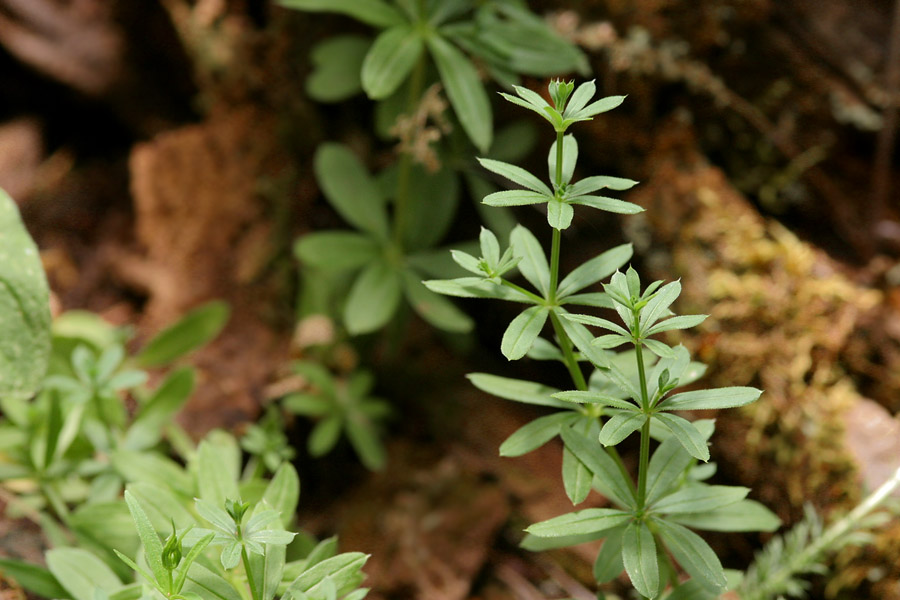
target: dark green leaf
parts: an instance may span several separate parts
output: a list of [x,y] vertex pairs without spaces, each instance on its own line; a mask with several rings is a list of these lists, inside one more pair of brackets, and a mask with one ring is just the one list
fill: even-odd
[[307,234],[297,240],[294,246],[295,256],[304,263],[328,271],[339,271],[357,269],[374,260],[380,255],[381,250],[379,244],[372,238],[366,235],[348,231],[324,231]]
[[0,188],[0,262],[3,266],[0,276],[0,396],[25,400],[31,397],[40,386],[46,372],[51,350],[49,291],[37,247],[22,223],[16,203]]
[[528,308],[515,318],[506,329],[501,342],[501,353],[509,360],[517,360],[524,357],[541,331],[548,317],[548,308],[543,306],[535,306]]
[[428,45],[451,104],[463,128],[477,148],[482,152],[486,152],[491,145],[493,129],[492,117],[489,100],[484,87],[473,64],[457,49],[440,36],[433,35],[428,38]]
[[666,546],[685,571],[695,578],[703,580],[710,586],[722,591],[728,583],[720,562],[715,553],[701,537],[680,525],[660,519],[653,519]]
[[340,435],[342,422],[339,416],[330,416],[318,422],[309,436],[307,444],[310,454],[316,457],[323,456],[332,450],[336,444]]
[[622,536],[622,555],[624,567],[636,590],[643,596],[650,598],[655,598],[659,588],[659,568],[657,559],[656,546],[653,535],[644,521],[636,521],[629,524],[625,529]]
[[633,518],[629,512],[615,509],[603,508],[593,508],[566,514],[532,525],[526,529],[527,532],[540,537],[554,537],[602,532],[619,526]]
[[522,403],[568,409],[572,407],[568,404],[551,396],[560,390],[539,383],[509,378],[483,373],[471,373],[467,377],[476,388],[498,397]]
[[381,240],[386,240],[388,236],[388,220],[383,197],[375,182],[357,157],[345,146],[335,143],[324,143],[319,146],[314,157],[314,168],[317,180],[325,196],[329,202],[347,222],[359,229],[371,233]]
[[360,74],[364,58],[371,45],[371,39],[356,35],[342,35],[329,38],[315,46],[310,53],[310,61],[312,65],[312,73],[306,78],[306,91],[312,99],[321,102],[339,102],[354,96],[362,90]]
[[408,197],[417,200],[407,205],[408,212],[404,230],[405,248],[409,253],[433,247],[444,238],[455,217],[460,195],[458,175],[451,168],[442,168],[433,174],[419,164],[410,169]]
[[344,319],[348,332],[353,335],[369,333],[385,325],[395,313],[401,296],[401,284],[397,271],[385,262],[378,261],[367,266],[354,283],[349,293],[344,312]]
[[421,34],[408,24],[404,23],[385,30],[375,40],[362,63],[361,78],[362,86],[367,95],[374,100],[384,99],[393,93],[412,70],[422,53],[424,46]]
[[335,12],[350,16],[371,26],[384,28],[399,24],[405,20],[403,14],[382,0],[279,0],[280,5],[293,9],[311,12]]
[[622,546],[623,542],[622,535],[625,527],[608,531],[593,566],[593,574],[595,581],[599,584],[606,583],[618,577],[624,569],[622,554]]
[[719,409],[737,407],[751,403],[757,399],[762,392],[754,388],[746,387],[728,387],[722,388],[684,392],[676,394],[664,400],[659,406],[664,410],[686,410]]
[[403,285],[407,300],[413,308],[419,315],[433,326],[447,331],[464,333],[470,331],[473,326],[473,321],[464,313],[449,301],[443,297],[425,287],[418,277],[408,271],[403,271]]
[[347,435],[353,447],[364,466],[370,470],[375,471],[383,469],[387,461],[386,452],[371,421],[363,417],[351,415],[346,423]]
[[168,364],[182,357],[204,345],[216,337],[225,326],[229,318],[230,310],[227,304],[221,301],[212,301],[192,310],[174,324],[168,327],[151,339],[136,357],[137,364],[146,367],[154,367]]

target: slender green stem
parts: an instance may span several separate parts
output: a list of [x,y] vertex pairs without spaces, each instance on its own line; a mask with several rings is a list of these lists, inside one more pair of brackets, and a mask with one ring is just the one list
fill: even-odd
[[525,295],[534,301],[539,304],[545,304],[545,299],[522,287],[518,285],[508,281],[504,279],[501,279],[500,284],[515,290]]
[[556,158],[555,181],[557,192],[558,195],[562,186],[563,148],[564,132],[559,131],[557,132],[556,149]]
[[641,441],[638,478],[637,501],[639,510],[643,511],[646,498],[646,493],[647,475],[649,463],[650,431],[649,400],[644,363],[642,353],[642,345],[639,340],[635,342],[636,357],[640,382],[641,402],[642,409],[646,416],[646,420],[641,430]]
[[561,238],[561,231],[553,227],[553,233],[551,251],[550,280],[548,295],[548,302],[555,305],[556,299],[559,275],[560,244]]
[[551,309],[550,316],[551,322],[563,353],[564,362],[577,388],[582,391],[588,391],[588,386],[584,374],[574,354],[573,345],[562,326],[556,313]]
[[253,600],[259,600],[256,593],[257,588],[255,583],[246,548],[242,542],[241,554],[245,572]]
[[[407,223],[407,214],[410,204],[409,192],[412,166],[412,155],[408,152],[402,152],[400,159],[396,194],[395,199],[393,237],[395,245],[398,249],[403,247],[403,237]],[[411,77],[406,112],[412,115],[421,98],[423,89],[426,63],[426,53],[422,53],[415,66]]]

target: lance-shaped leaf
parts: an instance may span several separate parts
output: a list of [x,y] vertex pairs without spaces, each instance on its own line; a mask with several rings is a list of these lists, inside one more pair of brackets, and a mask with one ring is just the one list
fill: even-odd
[[558,298],[564,298],[608,277],[627,262],[633,255],[633,244],[624,244],[613,248],[593,258],[571,271],[560,283],[558,287]]
[[556,398],[570,402],[596,404],[607,406],[624,410],[634,411],[640,409],[637,405],[629,401],[593,391],[565,391],[553,395]]
[[630,215],[639,213],[645,210],[638,205],[628,202],[613,198],[589,195],[584,195],[570,198],[567,200],[572,204],[583,205],[607,212]]
[[26,590],[45,598],[64,598],[69,594],[59,583],[50,571],[44,567],[16,559],[0,558],[0,568],[6,577],[11,577],[19,585]]
[[567,409],[572,407],[566,403],[551,396],[560,390],[534,382],[509,378],[483,373],[472,373],[466,376],[475,387],[485,392],[501,398],[528,404],[547,406]]
[[314,158],[314,168],[317,180],[330,204],[335,208],[346,221],[357,228],[375,235],[379,240],[386,240],[388,236],[388,219],[382,195],[377,185],[360,161],[347,147],[336,143],[326,143],[319,146]]
[[565,318],[569,313],[561,308],[557,308],[553,312],[564,318],[559,318],[559,323],[570,339],[583,356],[593,364],[598,367],[604,368],[609,364],[609,360],[606,354],[603,350],[592,345],[593,337],[590,332],[584,325],[577,323]]
[[307,234],[298,239],[294,246],[294,253],[297,258],[308,265],[331,271],[339,271],[356,269],[377,258],[380,252],[380,246],[372,237],[354,232],[348,231],[324,231]]
[[510,324],[504,333],[501,343],[501,351],[508,360],[516,360],[522,358],[528,351],[541,331],[548,318],[549,310],[546,306],[533,306],[520,313]]
[[355,281],[349,293],[344,312],[344,320],[349,332],[354,335],[372,332],[386,324],[395,313],[401,296],[401,284],[396,270],[385,262],[379,260],[369,265]]
[[642,345],[654,354],[662,358],[675,358],[676,354],[674,349],[660,341],[652,339],[646,339],[642,340]]
[[500,161],[484,158],[479,158],[478,161],[484,168],[528,189],[551,198],[553,193],[548,186],[535,176],[521,167]]
[[288,8],[312,12],[334,12],[347,15],[374,27],[389,27],[400,23],[405,20],[402,14],[388,3],[382,0],[279,0],[280,4]]
[[582,110],[587,104],[596,92],[596,86],[593,80],[582,83],[579,85],[572,95],[567,104],[564,111],[564,116],[568,117]]
[[411,306],[422,318],[435,327],[448,331],[461,333],[470,331],[474,324],[470,318],[447,299],[425,287],[418,277],[405,269],[403,273],[403,286],[406,297]]
[[622,555],[624,567],[636,590],[644,597],[655,598],[659,588],[659,568],[657,558],[656,546],[653,535],[646,523],[642,521],[634,521],[625,528],[622,537]]
[[659,405],[662,410],[686,410],[721,409],[742,406],[753,402],[763,393],[758,389],[747,387],[727,387],[707,390],[699,390],[679,393],[667,398]]
[[481,152],[486,152],[491,143],[493,130],[492,117],[489,100],[484,87],[473,64],[457,49],[440,36],[430,35],[427,40],[430,51],[437,67],[451,104],[459,120],[470,139]]
[[693,577],[703,581],[710,587],[722,591],[728,583],[720,562],[715,553],[701,537],[682,526],[662,519],[653,519],[666,546],[681,566],[686,571]]
[[549,441],[558,435],[562,426],[568,426],[579,419],[581,415],[571,412],[560,412],[538,418],[520,428],[506,439],[501,445],[499,451],[501,456],[511,457],[520,456],[532,451]]
[[711,511],[668,515],[666,519],[695,529],[730,532],[759,531],[773,532],[781,526],[781,520],[770,510],[758,502],[747,499]]
[[623,103],[626,97],[624,96],[608,96],[600,99],[588,105],[570,117],[574,119],[584,119],[589,118],[601,113],[614,109]]
[[518,97],[501,92],[501,96],[512,103],[528,109],[538,114],[543,118],[549,121],[551,120],[546,110],[551,108],[549,104],[537,93],[525,87],[513,85],[513,88]]
[[629,412],[617,414],[607,421],[604,425],[600,433],[599,438],[600,443],[606,446],[612,446],[616,445],[625,439],[632,433],[641,428],[646,421],[647,416],[641,413],[632,412],[630,409]]
[[74,600],[96,600],[95,594],[98,589],[107,594],[111,594],[122,587],[122,583],[109,567],[101,560],[89,551],[79,548],[62,547],[49,550],[45,556],[49,570],[60,583],[68,592]]
[[536,237],[527,229],[519,225],[510,233],[510,243],[516,256],[522,257],[518,267],[523,276],[536,288],[546,296],[549,290],[550,270],[546,255]]
[[407,77],[423,52],[424,46],[421,34],[406,23],[387,29],[378,36],[364,59],[361,72],[362,87],[368,96],[374,100],[384,99],[392,94]]
[[561,472],[565,491],[571,502],[575,505],[579,504],[586,499],[592,488],[593,474],[568,448],[564,446],[563,451]]
[[628,190],[639,182],[629,179],[605,176],[593,176],[579,180],[570,186],[567,191],[567,196],[573,197],[585,195],[603,189],[610,189],[618,191]]
[[595,508],[569,513],[532,525],[526,529],[527,532],[540,537],[555,537],[582,534],[597,533],[611,529],[621,525],[632,519],[631,513],[622,510],[605,508]]
[[648,469],[646,500],[647,504],[652,504],[667,494],[676,482],[680,480],[684,472],[692,462],[692,457],[673,436],[663,441],[657,448],[652,455]]
[[749,488],[737,486],[707,485],[700,484],[687,486],[676,492],[661,499],[653,505],[653,510],[662,513],[703,513],[721,508],[738,502],[744,499],[749,492]]
[[652,335],[666,331],[692,328],[700,324],[707,319],[707,315],[684,315],[682,316],[677,316],[658,322],[645,332],[645,335]]
[[175,323],[168,327],[151,339],[136,357],[138,364],[147,368],[167,364],[183,356],[200,347],[217,336],[229,320],[230,310],[226,302],[212,301],[192,310]]
[[590,439],[570,428],[562,428],[561,435],[566,446],[597,478],[596,484],[597,488],[601,493],[620,505],[627,507],[634,507],[635,500],[630,481],[626,481],[614,461],[605,451],[597,452],[596,441]]
[[708,461],[710,456],[705,436],[689,421],[675,415],[671,415],[663,412],[653,414],[653,418],[656,419],[672,432],[674,436],[691,455],[699,460]]
[[593,574],[595,581],[599,584],[606,583],[618,577],[624,569],[624,565],[622,556],[623,534],[625,527],[614,530],[608,531],[593,566]]
[[[561,183],[565,184],[571,181],[577,161],[578,153],[578,145],[574,137],[570,134],[563,137],[563,148],[562,179]],[[552,182],[556,183],[556,172],[557,146],[555,141],[551,146],[548,156],[548,166],[549,176]]]
[[647,303],[642,310],[639,323],[641,332],[644,332],[658,320],[666,315],[669,307],[681,293],[681,285],[679,281],[675,281],[662,286]]
[[493,193],[485,197],[482,202],[487,205],[497,207],[522,206],[543,203],[550,201],[552,197],[540,193],[527,190],[507,190]]
[[427,280],[422,283],[430,290],[439,294],[467,298],[486,298],[499,299],[532,304],[533,300],[516,290],[478,277],[468,277],[449,280]]

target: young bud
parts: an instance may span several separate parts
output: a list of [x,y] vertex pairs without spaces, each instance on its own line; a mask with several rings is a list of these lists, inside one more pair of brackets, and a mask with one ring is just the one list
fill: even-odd
[[162,562],[164,567],[170,571],[176,569],[182,558],[182,544],[176,533],[174,522],[172,520],[172,533],[168,538],[162,551]]

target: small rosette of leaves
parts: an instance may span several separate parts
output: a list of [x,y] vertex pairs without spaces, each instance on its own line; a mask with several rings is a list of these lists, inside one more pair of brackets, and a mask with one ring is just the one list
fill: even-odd
[[[445,280],[431,280],[423,282],[431,291],[452,296],[502,299],[530,305],[512,321],[505,331],[501,344],[501,352],[508,360],[516,360],[523,357],[531,350],[548,319],[553,315],[560,317],[568,313],[562,307],[568,304],[609,307],[612,302],[602,293],[581,293],[588,287],[607,277],[630,259],[633,250],[630,244],[618,246],[589,260],[566,276],[558,285],[555,299],[550,300],[550,266],[543,249],[535,236],[526,228],[518,225],[510,234],[510,247],[501,254],[498,241],[490,231],[483,229],[480,238],[482,256],[477,258],[462,252],[454,252],[453,257],[458,264],[476,276]],[[581,350],[599,361],[606,360],[589,346],[589,334],[582,325],[568,321],[562,324]],[[511,272],[514,266],[532,287],[533,292],[512,282],[502,276]],[[552,351],[562,359],[559,350]]]
[[534,175],[518,166],[492,159],[479,159],[480,164],[486,169],[524,188],[520,189],[494,192],[484,198],[483,203],[489,206],[500,207],[520,206],[546,203],[548,224],[555,229],[562,230],[570,227],[574,214],[574,204],[620,214],[634,214],[644,211],[640,206],[618,199],[595,194],[604,189],[623,191],[631,188],[638,183],[629,179],[606,176],[593,176],[571,183],[578,155],[578,145],[573,135],[564,135],[563,140],[564,149],[561,172],[562,180],[558,187],[555,182],[558,152],[555,141],[548,154],[549,179],[553,184],[553,189]]
[[341,431],[346,435],[360,460],[369,470],[380,470],[386,464],[386,453],[380,438],[381,424],[390,413],[390,407],[387,401],[370,395],[375,381],[369,372],[357,371],[344,380],[337,378],[324,367],[316,363],[299,361],[293,364],[293,370],[307,380],[311,387],[309,391],[290,394],[283,399],[282,406],[292,413],[318,419],[306,444],[311,455],[318,457],[331,452],[340,440]]
[[591,120],[594,116],[616,108],[624,102],[626,96],[609,96],[590,102],[597,90],[594,81],[584,82],[574,90],[574,82],[552,81],[549,87],[552,105],[537,93],[523,86],[513,86],[516,95],[501,93],[503,97],[512,103],[528,109],[538,114],[552,125],[557,133],[564,133],[573,123]]

